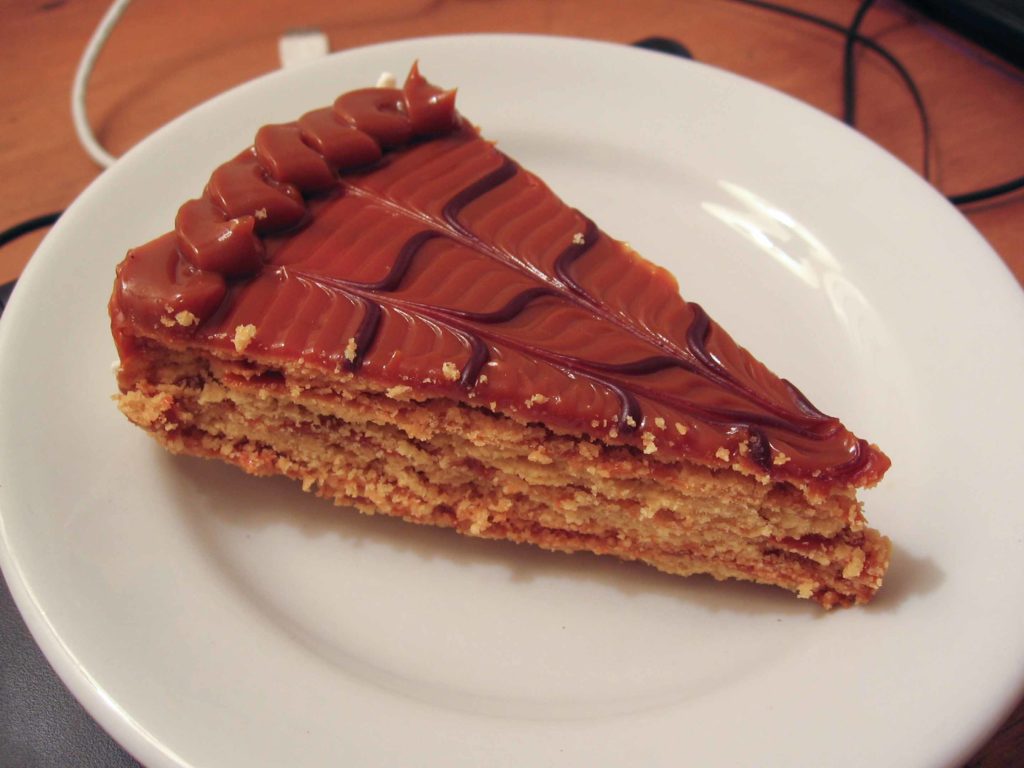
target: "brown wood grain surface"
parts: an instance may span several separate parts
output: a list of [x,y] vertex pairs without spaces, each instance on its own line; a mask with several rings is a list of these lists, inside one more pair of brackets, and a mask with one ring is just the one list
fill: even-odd
[[[89,89],[88,110],[97,135],[110,152],[120,154],[168,120],[217,93],[277,68],[277,40],[285,30],[313,25],[327,33],[332,50],[413,36],[474,32],[530,32],[627,42],[654,35],[671,36],[685,43],[699,60],[765,83],[837,116],[841,107],[842,37],[812,25],[730,0],[634,0],[630,2],[599,2],[592,0],[349,0],[337,4],[318,0],[137,0],[128,10],[100,57]],[[0,230],[36,215],[67,207],[99,171],[76,142],[70,118],[70,88],[78,59],[109,0],[0,0],[0,75],[4,86],[0,119]],[[932,182],[946,194],[959,193],[1024,175],[1024,74],[892,0],[880,0],[866,18],[861,31],[888,47],[913,74],[928,107],[933,129]],[[921,170],[922,131],[909,94],[892,69],[873,53],[859,53],[858,128],[915,170]],[[961,209],[1024,286],[1024,191]],[[1024,704],[968,764],[973,768],[1024,765]],[[0,250],[0,284],[17,276],[42,236],[28,236]],[[783,0],[787,4],[847,24],[856,10],[857,0]]]

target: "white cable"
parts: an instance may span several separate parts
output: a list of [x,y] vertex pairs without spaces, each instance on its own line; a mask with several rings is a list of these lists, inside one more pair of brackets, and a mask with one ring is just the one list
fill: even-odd
[[[94,161],[105,169],[116,163],[116,158],[104,149],[95,136],[89,122],[86,109],[86,91],[92,71],[103,47],[131,0],[114,0],[93,34],[79,62],[72,89],[71,104],[73,123],[77,137],[85,150]],[[314,28],[290,31],[279,39],[279,55],[282,66],[293,66],[326,55],[329,49],[327,37],[321,30]]]
[[105,168],[110,167],[117,159],[105,150],[100,144],[93,133],[87,117],[85,99],[88,82],[96,61],[106,41],[131,0],[114,0],[93,34],[79,62],[72,89],[71,104],[73,123],[78,139],[86,151],[96,163]]

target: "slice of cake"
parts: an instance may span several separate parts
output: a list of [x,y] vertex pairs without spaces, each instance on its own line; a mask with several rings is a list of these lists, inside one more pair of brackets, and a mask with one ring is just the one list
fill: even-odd
[[403,88],[369,88],[344,94],[331,106],[258,131],[253,146],[214,170],[202,196],[181,206],[172,232],[130,251],[118,269],[109,311],[120,360],[120,409],[170,451],[225,460],[255,475],[284,474],[335,503],[484,537],[532,543],[548,549],[610,554],[681,575],[700,573],[778,585],[828,606],[867,602],[879,586],[889,558],[889,542],[865,524],[855,489],[875,485],[890,464],[884,454],[811,405],[791,383],[776,376],[743,349],[695,303],[683,301],[672,276],[607,235],[491,143],[454,110],[454,93],[431,86],[414,67]]

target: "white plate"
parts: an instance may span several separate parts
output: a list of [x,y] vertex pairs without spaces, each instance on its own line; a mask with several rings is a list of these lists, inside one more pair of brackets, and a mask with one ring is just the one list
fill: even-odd
[[[346,52],[301,69],[274,74],[219,97],[156,133],[100,178],[65,214],[29,265],[0,327],[0,515],[3,571],[36,639],[65,682],[115,738],[149,766],[478,765],[957,765],[979,745],[1012,707],[1024,680],[1024,522],[1017,489],[1024,429],[1024,301],[1003,265],[961,216],[908,169],[846,127],[784,96],[714,69],[616,45],[534,37],[484,36],[405,41]],[[292,117],[417,59],[436,83],[458,85],[461,109],[512,154],[613,233],[676,272],[683,288],[769,364],[890,453],[895,465],[881,487],[867,496],[868,516],[896,542],[889,581],[872,607],[829,613],[768,588],[662,576],[642,567],[589,556],[562,556],[335,510],[283,481],[254,479],[214,463],[170,458],[115,411],[106,305],[115,266],[127,248],[169,228],[179,202],[199,191],[213,166],[249,142],[257,125]]]

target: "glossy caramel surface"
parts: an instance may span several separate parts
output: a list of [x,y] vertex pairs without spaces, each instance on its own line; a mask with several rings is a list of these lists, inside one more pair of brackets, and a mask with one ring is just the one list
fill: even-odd
[[889,466],[886,456],[813,407],[795,387],[774,375],[731,339],[697,304],[682,300],[673,277],[610,237],[489,142],[454,111],[454,95],[429,85],[414,68],[403,89],[365,89],[342,95],[331,108],[310,112],[295,123],[260,128],[254,146],[215,170],[202,197],[182,205],[173,232],[130,252],[119,269],[110,311],[122,356],[132,355],[136,335],[233,355],[238,328],[255,328],[244,354],[269,366],[299,359],[328,371],[348,370],[384,386],[408,386],[420,397],[443,397],[667,457],[681,456],[711,466],[731,466],[761,477],[817,486],[874,484]]

